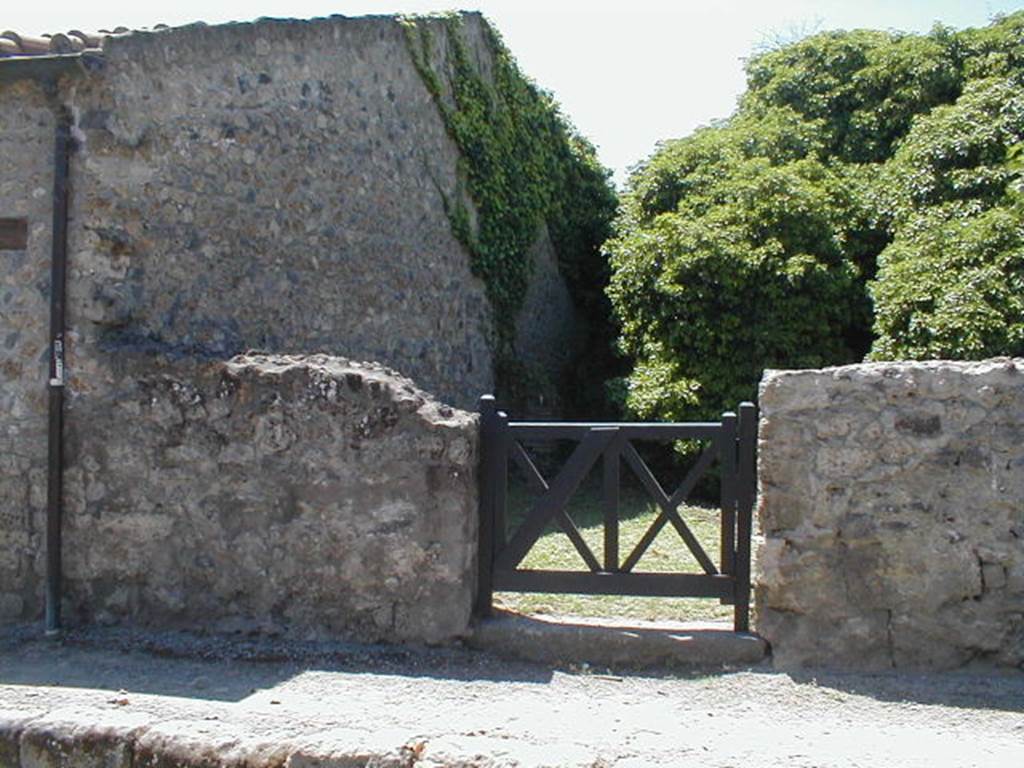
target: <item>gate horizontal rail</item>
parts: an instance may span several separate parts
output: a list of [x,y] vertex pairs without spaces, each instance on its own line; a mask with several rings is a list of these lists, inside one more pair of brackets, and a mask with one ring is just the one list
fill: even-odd
[[[533,592],[715,598],[734,606],[734,630],[749,631],[750,571],[750,538],[755,494],[756,409],[752,403],[741,403],[738,414],[725,413],[720,422],[664,423],[510,422],[506,414],[498,410],[493,395],[480,398],[481,436],[479,581],[476,612],[485,616],[491,612],[494,589]],[[711,466],[717,462],[721,479],[719,562],[716,566],[678,511]],[[635,440],[662,441],[697,440],[710,442],[675,490],[667,493],[631,442]],[[619,515],[620,470],[623,463],[634,473],[660,510],[653,524],[624,559],[620,554]],[[569,501],[598,460],[602,462],[603,550],[600,560],[590,548],[566,510]],[[662,529],[671,523],[704,573],[648,573],[633,570]],[[565,533],[589,570],[575,572],[525,569],[518,566],[552,522]],[[511,536],[506,531],[508,465],[515,464],[539,498]],[[577,445],[559,472],[549,482],[522,445],[555,440],[577,441]]]
[[497,571],[494,575],[494,588],[499,590],[555,593],[559,592],[596,595],[636,595],[670,597],[682,596],[727,598],[733,595],[734,586],[732,577],[723,575],[678,574],[666,573],[620,573],[600,572],[594,573],[555,571],[516,570],[503,572]]
[[686,439],[702,440],[715,438],[722,427],[719,423],[656,424],[634,423],[609,423],[509,422],[507,426],[510,433],[515,437],[532,440],[581,439],[593,429],[616,429],[625,440],[640,439],[672,441]]

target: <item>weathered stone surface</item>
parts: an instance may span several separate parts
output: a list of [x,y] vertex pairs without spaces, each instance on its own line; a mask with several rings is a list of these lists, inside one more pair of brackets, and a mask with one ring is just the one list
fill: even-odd
[[1024,427],[1024,360],[999,359],[976,363],[935,362],[867,364],[819,370],[766,372],[760,391],[759,516],[764,539],[758,556],[757,593],[758,631],[771,642],[777,665],[840,665],[854,667],[954,667],[978,658],[1012,666],[1024,663]]
[[[309,21],[272,20],[131,34],[107,41],[103,73],[62,79],[53,95],[31,81],[0,84],[0,215],[29,219],[29,249],[0,253],[0,622],[41,616],[45,559],[47,348],[54,107],[68,106],[78,147],[71,161],[67,348],[69,457],[69,564],[76,610],[94,596],[99,602],[86,614],[103,621],[139,611],[136,538],[163,538],[169,551],[184,533],[199,538],[203,524],[174,516],[182,510],[176,478],[209,471],[213,460],[230,469],[238,485],[221,489],[231,501],[204,500],[209,516],[227,515],[228,505],[260,526],[280,513],[280,491],[260,497],[244,468],[293,438],[268,415],[251,443],[228,444],[193,425],[203,411],[175,401],[158,383],[165,374],[182,387],[200,387],[190,372],[251,349],[283,354],[322,353],[389,364],[444,400],[465,408],[493,387],[490,312],[483,285],[470,271],[468,254],[452,234],[444,202],[459,194],[459,155],[408,52],[402,28],[394,17],[334,18]],[[539,366],[559,365],[571,343],[571,302],[553,261],[549,238],[541,231],[533,252],[538,267],[520,326],[516,351]],[[188,613],[190,577],[179,575],[165,586],[148,588],[146,601],[177,617]],[[492,53],[480,15],[468,14],[465,26],[469,45],[485,73]],[[71,552],[78,525],[115,538],[103,555]],[[391,602],[382,597],[372,626],[387,625]],[[302,568],[292,554],[278,547],[263,553]],[[236,521],[230,538],[245,538],[245,523]],[[160,551],[157,563],[170,568],[170,552]],[[436,38],[444,41],[444,23],[436,23]]]
[[14,710],[4,707],[0,707],[0,766],[13,768],[19,765],[20,757],[20,738],[27,725],[34,717],[19,710]]
[[[284,768],[361,768],[370,764],[382,768],[407,768],[417,763],[420,753],[416,748],[417,741],[409,738],[409,734],[393,728],[376,728],[372,731],[336,728],[322,731],[298,744],[288,756]],[[411,740],[413,746],[407,746]]]
[[[1024,748],[1021,702],[1024,698],[1024,675],[974,669],[960,674],[782,674],[763,669],[704,675],[648,675],[591,667],[562,668],[506,662],[485,653],[460,649],[356,647],[343,643],[296,643],[289,639],[214,638],[96,628],[75,632],[64,645],[0,630],[0,738],[24,730],[26,721],[69,739],[64,712],[71,708],[88,714],[91,728],[75,729],[75,740],[83,742],[132,714],[150,719],[124,738],[134,755],[133,768],[323,768],[497,766],[511,768],[740,766],[761,768],[898,766],[902,768],[1020,766]],[[192,681],[200,677],[210,684],[198,690]]]
[[[76,213],[71,236],[71,311],[77,337],[74,386],[87,388],[106,373],[102,354],[140,352],[223,359],[252,347],[275,352],[322,352],[379,361],[400,369],[444,399],[465,407],[492,385],[488,307],[482,283],[469,273],[468,255],[452,235],[443,200],[456,194],[457,151],[408,53],[403,31],[394,18],[378,17],[197,26],[117,37],[105,44],[106,68],[102,76],[70,83],[66,97],[77,116],[81,145],[74,163]],[[468,30],[481,34],[478,16]]]
[[637,668],[675,666],[735,667],[756,665],[765,661],[767,653],[766,641],[754,634],[733,632],[731,626],[710,622],[650,622],[621,620],[612,617],[590,621],[576,617],[530,617],[499,613],[489,618],[477,621],[468,643],[473,647],[491,651],[507,657],[558,664],[586,662],[593,665]]
[[55,766],[74,768],[133,768],[132,742],[138,732],[152,720],[145,715],[129,712],[106,714],[99,724],[95,710],[81,708],[52,710],[45,718],[38,718],[28,721],[20,731],[20,763],[11,763],[22,768],[49,768]]
[[199,627],[225,631],[279,631],[283,628],[364,639],[443,641],[466,631],[475,580],[476,514],[476,417],[443,405],[386,368],[323,356],[299,357],[249,355],[221,364],[179,364],[122,373],[115,400],[76,400],[67,439],[65,576],[73,620]]
[[169,720],[154,723],[139,734],[132,745],[133,761],[130,768],[142,766],[146,768],[203,768],[213,766],[228,768],[248,766],[277,766],[284,765],[290,751],[289,746],[273,739],[262,739],[252,734],[240,735],[237,728],[214,721]]
[[576,335],[580,329],[571,297],[565,283],[560,277],[557,264],[557,256],[548,234],[547,227],[542,225],[540,235],[534,245],[529,256],[533,264],[534,273],[516,323],[515,351],[518,358],[525,361],[542,382],[548,384],[548,392],[534,392],[530,405],[542,414],[548,406],[556,406],[557,393],[555,389],[559,373],[572,363],[582,342]]
[[28,249],[24,251],[0,251],[0,623],[38,611],[33,571],[41,548],[42,514],[45,507],[46,415],[47,347],[51,193],[54,116],[40,87],[22,82],[0,87],[0,152],[5,170],[0,176],[0,216],[26,217],[29,221]]

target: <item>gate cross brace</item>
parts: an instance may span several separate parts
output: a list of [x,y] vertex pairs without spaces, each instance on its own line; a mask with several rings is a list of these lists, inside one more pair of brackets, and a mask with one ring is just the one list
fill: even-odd
[[650,494],[661,508],[661,513],[641,539],[623,564],[622,569],[626,573],[632,570],[667,522],[671,521],[680,536],[706,573],[714,576],[718,571],[707,554],[676,509],[689,495],[694,487],[716,456],[717,448],[715,441],[702,453],[697,463],[693,466],[670,499],[631,443],[626,441],[623,453],[627,462]]
[[[596,557],[583,538],[575,524],[564,509],[559,511],[556,520],[592,572],[599,572],[602,568]],[[549,485],[532,460],[518,441],[512,440],[512,458],[524,473],[528,483],[534,491],[542,494],[549,491]]]
[[495,569],[512,570],[516,568],[542,533],[547,524],[563,509],[569,498],[573,495],[592,466],[618,434],[618,428],[597,427],[590,430],[577,446],[562,469],[549,485],[549,490],[535,502],[527,517],[504,549],[495,559]]

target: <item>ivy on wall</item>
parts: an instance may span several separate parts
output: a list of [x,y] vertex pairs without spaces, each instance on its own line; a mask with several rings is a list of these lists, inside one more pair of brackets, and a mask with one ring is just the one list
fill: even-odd
[[[552,97],[524,77],[510,53],[489,23],[482,26],[494,60],[487,77],[479,71],[466,39],[464,18],[457,13],[438,16],[408,16],[401,18],[412,59],[461,154],[458,176],[461,189],[445,203],[453,233],[470,253],[471,269],[483,282],[494,314],[495,358],[499,386],[514,387],[508,378],[525,375],[514,354],[516,319],[522,307],[533,269],[530,249],[545,222],[558,256],[559,266],[579,309],[588,320],[611,316],[602,295],[609,271],[599,251],[616,208],[616,198],[608,182],[609,172],[598,163],[594,147],[581,137],[561,114]],[[436,55],[433,28],[444,29],[448,56]],[[471,200],[476,220],[464,200]]]

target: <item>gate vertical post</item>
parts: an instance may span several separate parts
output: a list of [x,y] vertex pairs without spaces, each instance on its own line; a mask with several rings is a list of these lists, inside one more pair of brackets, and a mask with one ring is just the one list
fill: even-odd
[[493,551],[495,558],[506,545],[508,483],[508,464],[510,433],[508,426],[509,422],[508,413],[499,410],[496,415],[492,458],[494,466],[494,473],[493,491],[494,495],[493,530]]
[[[736,437],[737,431],[737,415],[732,412],[725,412],[721,418],[720,468],[721,472],[721,528],[720,551],[721,571],[724,575],[735,576],[735,542],[737,483],[736,471],[737,453]],[[732,598],[721,601],[725,603],[733,603]]]
[[734,610],[734,629],[738,632],[749,632],[749,613],[750,599],[752,515],[756,494],[756,464],[757,408],[752,402],[743,402],[739,408],[739,428],[737,520],[737,544],[735,582],[736,586],[736,600]]
[[611,573],[619,572],[620,567],[619,542],[620,467],[620,442],[616,439],[606,450],[603,457],[603,484],[602,499],[604,514],[604,571]]
[[482,395],[479,400],[479,441],[480,459],[479,464],[478,505],[479,517],[477,590],[474,611],[477,616],[484,617],[491,615],[493,596],[493,573],[495,518],[495,488],[497,480],[496,462],[498,458],[497,443],[499,428],[496,401],[493,395]]

